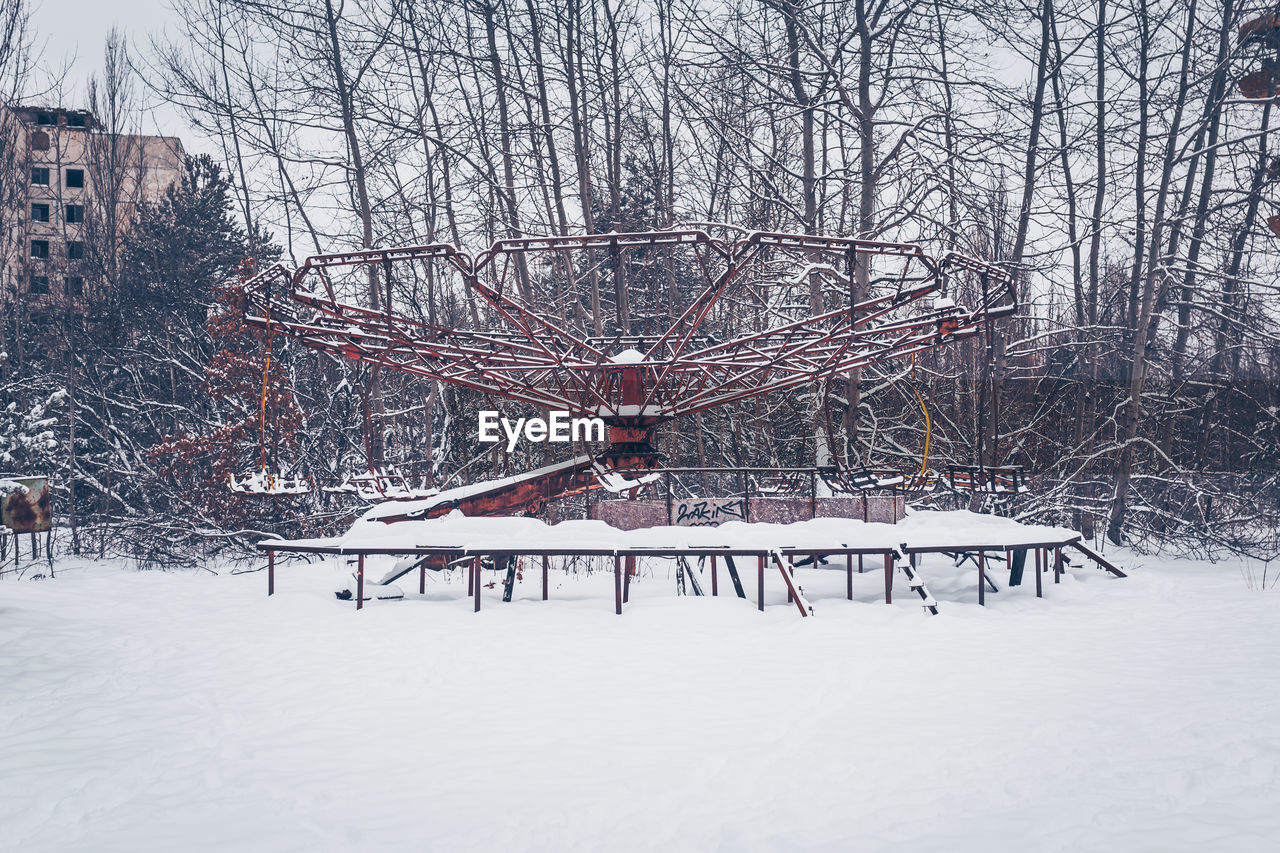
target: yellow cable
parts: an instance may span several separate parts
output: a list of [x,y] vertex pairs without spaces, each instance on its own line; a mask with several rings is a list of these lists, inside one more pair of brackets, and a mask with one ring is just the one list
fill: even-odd
[[[912,378],[912,390],[924,415],[926,428],[922,458],[921,468],[915,479],[922,482],[927,468],[931,435],[931,417],[927,407]],[[913,379],[915,367],[915,353],[911,355],[911,374]]]
[[273,487],[273,476],[268,470],[266,448],[266,410],[268,390],[268,381],[271,358],[271,314],[269,306],[266,312],[267,353],[264,366],[262,391],[260,405],[260,454],[262,470],[266,479],[266,488],[269,492]]
[[921,468],[917,478],[923,478],[927,467],[931,434],[931,419],[928,408],[918,390],[913,386],[913,390],[924,415],[925,419],[926,429],[923,452]]

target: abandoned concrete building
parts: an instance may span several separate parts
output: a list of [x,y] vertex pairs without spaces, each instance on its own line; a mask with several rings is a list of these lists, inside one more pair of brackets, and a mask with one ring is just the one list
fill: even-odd
[[53,313],[81,313],[106,294],[101,270],[131,222],[139,202],[158,199],[181,175],[184,154],[180,140],[174,137],[105,133],[89,111],[56,108],[0,106],[4,174],[0,179],[3,195],[0,223],[0,311],[10,316],[34,319]]

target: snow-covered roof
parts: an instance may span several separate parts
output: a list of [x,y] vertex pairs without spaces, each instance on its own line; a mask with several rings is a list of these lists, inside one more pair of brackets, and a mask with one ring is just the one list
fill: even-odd
[[[912,548],[1014,547],[1078,540],[1079,534],[1067,528],[1023,524],[1004,518],[967,512],[912,511],[898,524],[869,523],[854,519],[821,518],[785,524],[730,522],[714,527],[661,526],[624,531],[597,520],[572,520],[550,525],[538,519],[523,517],[466,517],[456,510],[443,518],[380,522],[376,506],[355,522],[345,535],[328,539],[294,540],[293,544],[313,548],[321,547],[357,551],[364,549],[445,548],[473,551],[531,550],[570,553],[583,551],[708,549],[729,547],[741,550],[814,550],[851,548],[892,549],[905,545]],[[404,502],[397,502],[382,515],[403,514]]]
[[[482,481],[441,491],[434,495],[416,500],[397,500],[377,504],[368,509],[355,524],[367,521],[375,521],[389,517],[423,517],[434,508],[495,491],[500,491],[524,481],[536,480],[544,476],[561,470],[577,468],[590,463],[591,457],[584,455],[575,458],[504,478]],[[396,522],[402,524],[413,522]]]

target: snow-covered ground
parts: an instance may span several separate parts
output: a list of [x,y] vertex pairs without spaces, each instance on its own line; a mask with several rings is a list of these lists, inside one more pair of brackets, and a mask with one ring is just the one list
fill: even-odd
[[737,598],[677,598],[668,563],[648,562],[623,617],[612,615],[612,574],[552,575],[551,602],[541,602],[539,572],[526,572],[515,603],[502,605],[500,586],[484,590],[485,608],[473,615],[462,575],[429,580],[427,598],[371,602],[362,612],[334,598],[334,566],[285,564],[268,599],[263,574],[137,572],[117,566],[65,563],[54,580],[0,580],[0,850],[37,851],[664,850],[1127,851],[1272,851],[1280,848],[1280,678],[1276,678],[1280,593],[1249,591],[1238,567],[1121,556],[1128,580],[1081,568],[1037,601],[1031,582],[975,605],[974,575],[931,557],[921,564],[942,613],[928,618],[903,587],[893,607],[878,603],[880,572],[858,576],[856,603],[843,601],[844,573],[801,568],[798,575],[818,614],[802,620],[771,573],[766,613]]

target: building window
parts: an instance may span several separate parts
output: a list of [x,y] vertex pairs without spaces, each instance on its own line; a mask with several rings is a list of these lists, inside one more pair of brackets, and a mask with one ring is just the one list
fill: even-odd
[[31,206],[31,221],[37,222],[48,223],[50,214],[50,205],[41,203],[33,203]]
[[37,130],[30,133],[30,147],[33,151],[42,152],[48,151],[50,147],[50,139],[48,134],[42,131]]
[[56,116],[51,113],[39,112],[36,116],[36,124],[39,126],[56,126]]
[[82,128],[87,126],[85,114],[68,114],[66,118],[66,127]]
[[74,224],[83,223],[84,219],[84,213],[85,209],[83,205],[69,204],[65,206],[65,221],[69,224]]
[[84,288],[84,281],[82,277],[74,276],[65,278],[65,294],[70,297],[78,297],[83,296]]
[[67,241],[67,256],[69,260],[82,260],[85,256],[85,244],[81,241]]
[[84,169],[67,169],[64,185],[69,188],[84,188]]
[[36,276],[32,275],[30,279],[29,293],[34,294],[47,294],[49,291],[49,280],[47,276]]
[[31,181],[32,185],[49,186],[50,172],[49,167],[33,167],[31,171]]
[[38,259],[47,259],[49,256],[49,240],[31,240],[31,257]]

